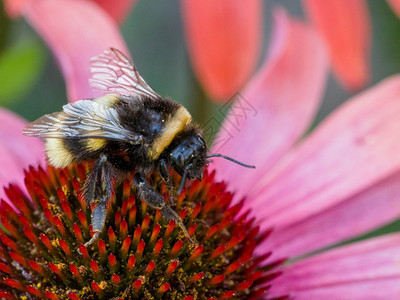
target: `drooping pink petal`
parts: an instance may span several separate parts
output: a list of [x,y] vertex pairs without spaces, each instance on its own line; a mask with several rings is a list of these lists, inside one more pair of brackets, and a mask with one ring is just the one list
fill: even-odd
[[31,0],[4,0],[4,5],[6,13],[7,11],[8,16],[13,18],[17,17],[21,15],[23,9],[28,2],[33,1]]
[[235,94],[249,78],[257,61],[260,48],[261,40],[262,2],[258,0],[248,0],[244,6],[242,0],[193,0],[189,1],[181,0],[183,18],[189,53],[195,73],[203,87],[209,95],[219,101],[225,101]]
[[[120,0],[116,1],[102,0],[90,0],[96,3],[106,11],[117,23],[121,24],[129,13],[133,6],[136,2],[136,0]],[[37,1],[35,0],[4,0],[4,5],[7,12],[10,17],[16,17],[21,15],[25,6],[28,4],[26,3]]]
[[356,195],[400,170],[400,140],[398,136],[400,129],[400,76],[393,76],[350,100],[329,117],[301,144],[287,155],[272,171],[269,175],[259,180],[250,191],[251,205],[257,209],[258,215],[268,220],[270,226],[285,227],[324,211]]
[[88,80],[90,76],[89,63],[90,58],[98,55],[106,49],[110,47],[114,47],[128,54],[127,49],[116,24],[107,13],[96,4],[88,1],[70,0],[36,0],[25,11],[27,19],[31,24],[48,44],[56,57],[61,67],[67,86],[68,97],[69,101],[74,101],[86,98],[91,98],[99,95],[91,90],[89,86]]
[[[248,194],[257,180],[265,175],[276,161],[291,147],[310,125],[321,100],[326,80],[327,68],[327,56],[320,40],[315,32],[309,27],[298,21],[291,20],[282,9],[275,13],[275,27],[269,56],[259,72],[252,80],[233,105],[214,143],[211,153],[219,152],[230,156],[243,162],[256,165],[256,169],[248,169],[225,160],[217,158],[210,164],[217,172],[218,179],[229,181],[230,186],[242,196]],[[208,125],[204,125],[206,135]]]
[[394,221],[400,217],[400,170],[394,174],[341,203],[317,214],[310,216],[303,220],[289,225],[285,227],[277,227],[261,247],[265,247],[268,249],[274,249],[273,257],[292,257],[302,255],[361,235]]
[[95,2],[100,6],[119,24],[121,24],[125,19],[133,7],[136,2],[136,0],[120,0],[116,1],[104,0],[92,0]]
[[353,91],[359,89],[368,83],[370,76],[370,64],[369,59],[371,30],[370,29],[370,19],[368,11],[367,3],[363,0],[330,1],[310,0],[303,0],[304,6],[308,15],[318,29],[325,40],[329,49],[333,70],[340,82],[348,89]]
[[273,281],[268,296],[289,295],[295,299],[306,300],[318,299],[398,299],[400,292],[400,234],[392,234],[371,239],[335,249],[295,263],[284,269],[283,274]]
[[22,131],[25,125],[26,121],[13,113],[4,109],[0,108],[0,189],[0,198],[4,198],[4,193],[3,186],[7,185],[12,182],[18,183],[22,188],[24,185],[24,176],[23,169],[28,167],[30,165],[44,165],[44,152],[43,145],[40,139],[24,136],[22,135]]
[[397,15],[398,16],[400,17],[400,1],[398,0],[387,0],[388,4],[390,5],[392,9]]
[[392,9],[397,15],[398,16],[400,17],[400,1],[398,0],[387,0],[388,4],[390,5]]

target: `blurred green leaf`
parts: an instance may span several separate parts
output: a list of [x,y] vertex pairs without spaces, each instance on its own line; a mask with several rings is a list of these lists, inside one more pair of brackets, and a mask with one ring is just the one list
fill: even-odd
[[30,91],[33,86],[39,78],[44,67],[45,57],[42,45],[37,40],[31,39],[29,40],[25,40],[14,45],[5,50],[0,57],[0,78],[1,82],[0,89],[0,105],[5,107],[9,103],[16,101]]

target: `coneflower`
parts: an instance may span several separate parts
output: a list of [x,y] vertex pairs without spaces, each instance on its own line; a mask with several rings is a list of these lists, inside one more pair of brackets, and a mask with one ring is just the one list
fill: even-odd
[[[129,298],[122,288],[128,280],[122,273],[123,268],[132,269],[133,281],[127,290],[137,297],[149,296],[163,298],[221,298],[247,299],[251,297],[262,299],[274,299],[287,296],[297,300],[332,299],[400,299],[400,233],[393,233],[342,246],[337,245],[383,226],[400,218],[400,100],[400,76],[393,76],[347,101],[311,132],[307,131],[318,109],[324,88],[328,64],[326,53],[321,40],[313,29],[280,10],[275,13],[276,26],[266,61],[241,92],[244,102],[236,102],[223,124],[211,151],[223,149],[224,154],[255,165],[257,170],[247,170],[215,160],[212,165],[217,181],[224,181],[234,194],[216,192],[217,186],[223,190],[224,184],[215,182],[206,174],[204,182],[187,185],[184,198],[171,205],[180,215],[197,245],[190,243],[179,228],[164,220],[156,211],[142,206],[133,188],[124,194],[124,184],[115,187],[115,199],[111,202],[107,225],[98,242],[87,248],[81,246],[90,238],[90,210],[79,192],[87,168],[81,167],[60,171],[30,170],[27,175],[27,183],[32,199],[26,198],[15,185],[7,190],[14,207],[2,201],[3,233],[1,260],[1,298],[87,297]],[[58,59],[64,73],[70,100],[96,97],[88,86],[88,59],[111,45],[124,50],[118,31],[87,1],[49,1],[36,1],[25,10],[26,16],[48,43]],[[2,186],[15,181],[22,185],[21,171],[28,161],[35,162],[44,155],[33,149],[34,138],[27,142],[21,135],[23,124],[14,125],[15,116],[6,119],[0,108],[0,182]],[[151,181],[162,194],[166,190],[154,173]],[[225,225],[226,216],[234,212],[232,224]],[[207,213],[204,217],[200,212],[192,219],[198,207]],[[242,241],[228,250],[235,238]],[[191,194],[190,189],[207,192]],[[246,261],[246,252],[254,256]],[[111,295],[111,287],[116,289],[116,294]],[[135,227],[131,227],[133,215]]]
[[[253,253],[260,241],[265,239],[269,232],[261,232],[252,219],[247,218],[248,212],[244,212],[241,204],[231,205],[233,194],[227,191],[225,183],[214,181],[214,173],[205,175],[202,181],[195,181],[188,185],[171,206],[179,215],[187,228],[189,235],[198,242],[193,244],[185,236],[175,222],[163,219],[160,211],[149,208],[146,203],[138,199],[129,179],[115,186],[115,192],[109,204],[106,226],[99,240],[87,248],[85,244],[93,234],[91,227],[91,211],[82,195],[81,188],[86,176],[87,165],[79,165],[61,170],[51,168],[47,171],[31,167],[26,173],[25,182],[30,197],[26,197],[17,186],[11,185],[5,190],[10,202],[2,201],[0,211],[3,228],[0,236],[1,254],[0,271],[2,275],[0,296],[5,298],[28,299],[42,298],[47,299],[225,299],[233,298],[256,299],[267,292],[267,282],[280,274],[273,269],[283,261],[268,261],[269,251],[259,256]],[[157,174],[151,174],[149,179],[155,189],[168,199],[166,186]],[[175,189],[179,188],[180,176],[172,173]]]

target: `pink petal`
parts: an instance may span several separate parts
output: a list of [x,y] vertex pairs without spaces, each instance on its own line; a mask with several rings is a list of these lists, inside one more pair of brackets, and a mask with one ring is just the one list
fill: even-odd
[[125,19],[133,7],[133,6],[136,2],[136,0],[120,0],[116,1],[104,0],[92,0],[95,2],[107,12],[117,23],[121,24]]
[[295,263],[285,268],[282,275],[273,281],[269,296],[271,297],[289,293],[295,299],[382,299],[398,299],[400,292],[400,234],[392,234],[371,239],[335,249]]
[[[4,187],[8,186],[9,183],[14,182],[21,186],[23,185],[23,169],[19,166],[18,162],[14,160],[14,157],[12,157],[12,153],[10,153],[9,149],[6,149],[4,145],[0,143],[0,199],[7,199],[6,195],[4,191]],[[3,141],[0,142],[3,143]]]
[[[275,25],[269,56],[261,69],[239,97],[229,113],[212,147],[212,153],[219,152],[231,156],[240,161],[255,165],[256,169],[247,169],[228,161],[218,158],[210,165],[217,170],[217,179],[229,181],[231,189],[235,190],[240,196],[248,194],[253,187],[254,183],[265,175],[279,158],[293,145],[309,126],[319,105],[326,79],[327,69],[327,57],[321,42],[313,30],[300,22],[290,19],[283,10],[277,10],[274,15]],[[207,124],[204,128],[207,135]]]
[[[118,22],[120,25],[129,13],[133,6],[136,2],[136,0],[120,0],[116,1],[104,0],[91,0],[96,3],[101,7],[117,22]],[[4,0],[4,5],[7,12],[10,17],[15,17],[20,16],[23,12],[23,10],[29,2],[37,1],[35,0]]]
[[301,221],[291,224],[286,227],[279,227],[275,229],[271,235],[265,242],[262,247],[274,250],[274,257],[290,257],[302,255],[364,234],[400,218],[400,170],[394,174],[341,203],[317,214],[311,216]]
[[0,199],[5,197],[3,186],[5,186],[12,182],[16,182],[20,187],[24,188],[24,175],[23,170],[30,165],[38,166],[38,164],[45,165],[44,158],[44,152],[43,145],[40,139],[23,136],[22,131],[26,123],[23,119],[9,111],[0,108],[0,189]]
[[370,22],[367,4],[364,0],[331,1],[309,0],[303,0],[304,6],[309,16],[324,38],[329,48],[333,70],[341,83],[349,90],[357,90],[366,85],[370,77],[369,55],[370,47]]
[[400,1],[398,0],[387,0],[388,4],[391,6],[392,10],[396,13],[399,18],[400,16]]
[[400,140],[398,136],[400,129],[400,76],[393,76],[349,101],[335,112],[316,129],[306,140],[290,153],[276,167],[269,176],[260,180],[254,185],[250,194],[252,200],[251,205],[256,208],[257,214],[269,222],[263,226],[285,227],[308,218],[356,195],[371,186],[399,171],[400,167]]
[[234,95],[248,79],[257,61],[260,48],[261,36],[262,4],[261,0],[248,0],[244,6],[242,0],[182,0],[183,19],[190,57],[196,74],[207,93],[218,101],[223,101]]
[[127,49],[116,24],[107,13],[97,5],[89,1],[69,0],[35,0],[25,12],[27,19],[49,45],[60,64],[67,86],[68,97],[70,101],[74,101],[85,98],[92,98],[99,95],[91,90],[89,86],[88,80],[90,76],[89,63],[90,58],[99,54],[109,47],[115,47],[128,54]]
[[9,16],[14,18],[20,16],[22,12],[23,9],[28,2],[33,1],[31,0],[4,0],[4,6],[6,11],[8,15]]

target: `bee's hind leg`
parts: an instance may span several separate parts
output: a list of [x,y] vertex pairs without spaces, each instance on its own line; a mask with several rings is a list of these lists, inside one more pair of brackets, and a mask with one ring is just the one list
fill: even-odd
[[195,243],[190,237],[185,226],[177,213],[165,203],[165,199],[151,187],[149,186],[143,175],[144,174],[136,173],[134,177],[134,183],[138,190],[139,197],[148,204],[152,208],[160,209],[163,215],[163,217],[169,220],[174,220],[178,224],[189,240],[193,243]]
[[85,198],[90,206],[95,205],[95,208],[92,210],[91,219],[92,228],[94,232],[94,234],[90,240],[84,246],[90,246],[93,242],[97,240],[105,225],[107,213],[107,204],[110,198],[112,186],[111,185],[111,176],[110,167],[107,162],[107,158],[104,154],[96,163],[94,168],[89,174],[84,186],[85,194]]
[[107,200],[105,201],[99,200],[102,201],[98,203],[95,208],[92,212],[91,218],[92,220],[92,228],[94,233],[92,237],[89,241],[84,244],[87,248],[89,246],[98,239],[105,225],[106,218],[107,214]]

